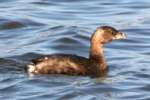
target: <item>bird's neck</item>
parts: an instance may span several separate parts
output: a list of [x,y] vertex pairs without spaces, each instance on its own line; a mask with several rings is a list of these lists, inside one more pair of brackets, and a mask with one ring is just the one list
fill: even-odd
[[103,46],[104,46],[102,42],[101,43],[99,39],[101,38],[97,38],[99,37],[95,35],[95,36],[92,37],[91,43],[90,54],[89,58],[91,62],[96,64],[98,66],[96,66],[98,71],[103,71],[107,70],[107,65],[105,59],[103,50]]

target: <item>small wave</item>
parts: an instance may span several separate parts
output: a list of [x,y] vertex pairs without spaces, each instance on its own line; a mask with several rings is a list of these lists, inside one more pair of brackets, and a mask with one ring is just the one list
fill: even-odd
[[8,21],[10,22],[6,22],[0,25],[0,29],[2,30],[11,29],[21,28],[25,26],[26,25],[22,23],[17,21]]

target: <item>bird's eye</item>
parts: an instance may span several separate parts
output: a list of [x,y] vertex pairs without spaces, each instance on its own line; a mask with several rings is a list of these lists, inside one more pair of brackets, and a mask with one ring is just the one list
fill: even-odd
[[116,35],[116,32],[112,32],[114,31],[110,32],[113,34],[111,35]]
[[113,32],[111,31],[110,32],[113,36]]
[[115,32],[114,32],[110,29],[107,31],[113,35],[115,35]]
[[111,33],[112,35],[116,35],[115,34],[112,30]]

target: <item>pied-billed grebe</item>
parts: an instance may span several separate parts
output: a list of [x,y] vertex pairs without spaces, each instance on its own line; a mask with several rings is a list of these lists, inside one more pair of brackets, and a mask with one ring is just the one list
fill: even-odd
[[109,26],[101,26],[103,27],[98,27],[91,37],[91,44],[89,58],[85,58],[80,56],[65,54],[54,54],[46,56],[36,59],[32,60],[32,62],[26,66],[28,67],[26,68],[28,73],[37,74],[59,74],[76,75],[85,75],[96,76],[100,76],[107,71],[108,68],[106,63],[103,51],[103,48],[104,44],[111,42],[113,40],[124,39],[126,38],[125,34],[124,34],[120,32],[114,28]]

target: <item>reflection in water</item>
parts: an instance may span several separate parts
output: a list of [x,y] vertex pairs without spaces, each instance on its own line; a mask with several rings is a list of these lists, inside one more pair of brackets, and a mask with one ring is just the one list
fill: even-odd
[[[145,0],[142,1],[138,0],[128,0],[124,1],[116,0],[117,1],[107,0],[100,1],[94,0],[77,0],[73,1],[69,0],[30,0],[32,1],[26,0],[1,0],[0,3],[0,70],[0,100],[12,100],[34,99],[39,100],[43,99],[62,100],[77,100],[81,99],[86,100],[100,99],[105,100],[138,100],[136,99],[145,100],[149,100],[149,81],[150,76],[149,61],[150,56],[149,31],[150,33],[149,24],[150,22],[149,7],[150,2]],[[96,26],[106,25],[113,26],[127,34],[128,38],[127,40],[114,42],[110,45],[106,45],[105,54],[109,67],[108,77],[94,78],[75,76],[51,75],[41,75],[30,77],[24,70],[24,65],[28,63],[31,59],[36,58],[42,55],[56,53],[77,54],[88,58],[90,37]]]

